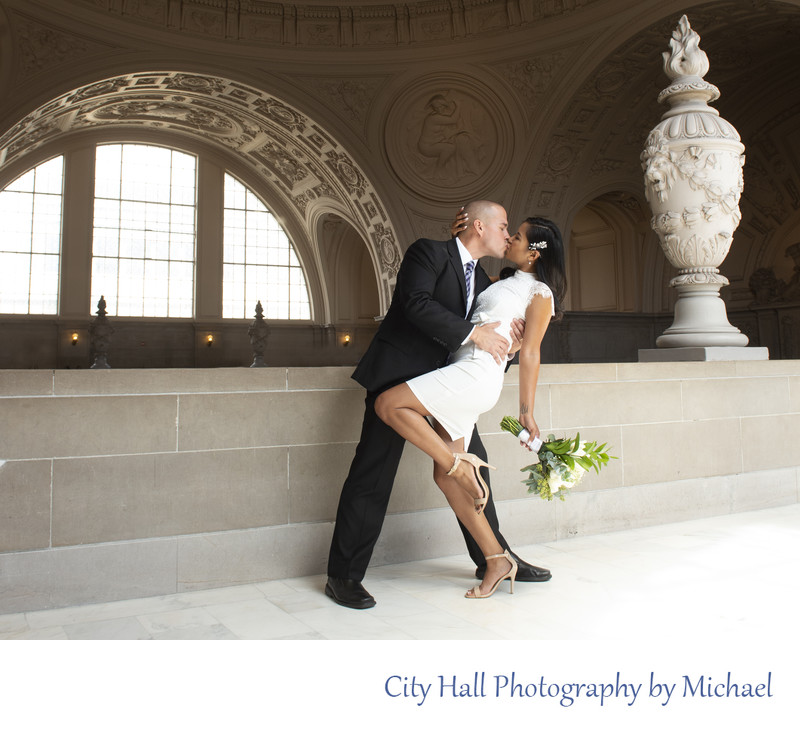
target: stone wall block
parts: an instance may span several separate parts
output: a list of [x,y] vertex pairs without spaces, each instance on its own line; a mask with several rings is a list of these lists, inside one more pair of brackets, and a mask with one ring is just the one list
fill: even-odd
[[318,391],[295,392],[238,393],[211,395],[183,395],[180,399],[179,450],[192,450],[324,443],[330,440],[345,442],[358,440],[363,412],[363,391]]
[[351,376],[355,368],[354,366],[343,366],[341,367],[325,367],[323,371],[318,367],[290,367],[287,371],[287,390],[334,389],[356,390],[365,393],[365,391]]
[[796,376],[791,376],[788,378],[789,384],[789,392],[788,405],[787,409],[791,412],[800,412],[800,370]]
[[333,527],[332,522],[294,526],[279,526],[250,530],[225,532],[200,536],[186,536],[178,539],[177,591],[190,591],[321,573],[325,570]]
[[53,545],[58,546],[180,535],[201,532],[286,524],[288,520],[287,449],[275,448],[209,452],[139,455],[57,460],[54,466],[53,501],[54,518]]
[[[617,370],[625,364],[603,363],[577,363],[575,364],[543,364],[540,369],[539,384],[572,384],[578,382],[612,382],[617,380]],[[518,366],[511,366],[506,376],[506,382],[509,382],[509,375],[516,374],[518,382]]]
[[424,510],[437,509],[448,505],[443,494],[433,481],[433,463],[431,459],[411,444],[406,442],[390,500],[388,509],[390,513],[402,513],[417,510]]
[[797,477],[800,472],[800,467],[765,470],[738,475],[735,479],[732,495],[732,507],[731,512],[743,512],[757,510],[771,507],[795,504],[800,501],[800,487]]
[[624,455],[624,473],[625,487],[677,480],[736,474],[742,472],[742,460],[740,423],[739,419],[720,419],[687,423],[659,423],[624,426],[622,430],[622,448]]
[[309,445],[292,447],[289,451],[289,523],[332,521],[335,517],[342,485],[347,475],[355,450],[355,443]]
[[[652,484],[647,484],[591,493],[587,490],[579,489],[564,502],[556,507],[558,522],[556,538],[562,539],[694,519],[699,509],[707,516],[728,514],[731,510],[732,490],[735,484],[735,477],[711,477],[702,479],[678,480]],[[634,559],[632,567],[637,565]]]
[[12,397],[49,395],[53,394],[54,370],[5,370],[0,373],[0,397]]
[[0,554],[0,613],[18,612],[153,596],[175,592],[176,550],[176,539],[163,539],[96,546],[78,547],[11,554]]
[[214,393],[222,391],[274,391],[284,390],[286,386],[286,368],[267,368],[254,373],[244,367],[209,369],[161,369],[157,371],[150,369],[116,369],[112,372],[96,373],[55,371],[55,395],[106,395],[121,394],[128,395],[151,394]]
[[584,428],[622,424],[634,424],[648,422],[667,422],[681,419],[681,391],[678,382],[653,382],[578,383],[563,385],[554,385],[551,389],[552,424],[557,427],[571,427]]
[[51,462],[47,460],[0,462],[0,552],[18,551],[47,548],[50,542],[50,506]]
[[786,410],[788,389],[786,376],[742,379],[716,379],[685,381],[681,383],[683,400],[684,416],[687,420],[707,419],[721,417],[739,417],[783,414]]
[[167,396],[134,397],[130,396],[106,397],[0,398],[0,459],[69,457],[90,454],[140,453],[175,450],[176,398]]
[[767,470],[800,466],[800,444],[797,439],[800,435],[800,414],[784,414],[778,418],[771,416],[745,418],[741,420],[743,442],[742,451],[744,470],[749,471]]

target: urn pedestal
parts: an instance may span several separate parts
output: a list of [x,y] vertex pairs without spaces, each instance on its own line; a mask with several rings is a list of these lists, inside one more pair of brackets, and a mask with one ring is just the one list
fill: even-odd
[[655,342],[659,349],[670,349],[670,359],[655,350],[640,350],[639,360],[696,360],[699,355],[708,357],[715,354],[695,350],[715,348],[740,349],[738,358],[767,358],[762,350],[747,350],[748,338],[728,322],[725,304],[719,295],[720,288],[729,282],[718,269],[727,255],[741,216],[738,206],[743,187],[744,147],[736,130],[707,104],[719,97],[719,89],[702,79],[709,69],[708,57],[699,48],[699,38],[684,15],[670,40],[671,51],[663,54],[665,72],[672,82],[659,96],[659,102],[668,102],[670,108],[649,135],[641,158],[645,181],[645,192],[653,214],[651,224],[670,263],[679,270],[670,283],[678,292],[673,323]]

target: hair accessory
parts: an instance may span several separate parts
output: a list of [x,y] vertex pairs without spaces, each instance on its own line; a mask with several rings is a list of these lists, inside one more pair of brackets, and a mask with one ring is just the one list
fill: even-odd
[[541,250],[547,248],[547,241],[540,241],[533,243],[529,243],[528,250]]

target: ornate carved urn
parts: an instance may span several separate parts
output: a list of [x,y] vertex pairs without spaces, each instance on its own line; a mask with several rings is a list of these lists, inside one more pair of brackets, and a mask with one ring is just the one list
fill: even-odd
[[668,102],[670,108],[649,135],[641,159],[644,172],[646,196],[653,212],[651,224],[669,261],[680,272],[670,283],[678,292],[673,324],[655,341],[659,348],[746,346],[749,339],[728,322],[725,305],[719,295],[720,288],[729,282],[717,269],[727,255],[741,216],[738,205],[743,187],[744,147],[736,130],[707,104],[719,97],[719,89],[702,79],[709,69],[708,57],[699,47],[700,38],[683,15],[670,40],[671,52],[663,53],[665,73],[673,82],[659,94],[659,102]]

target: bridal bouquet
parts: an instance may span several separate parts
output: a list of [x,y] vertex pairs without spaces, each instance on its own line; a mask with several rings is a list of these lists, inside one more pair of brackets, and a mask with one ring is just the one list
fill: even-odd
[[502,429],[510,432],[528,445],[538,456],[538,463],[522,468],[521,471],[529,471],[529,477],[524,482],[528,488],[528,492],[539,495],[542,499],[551,500],[556,496],[563,500],[563,493],[579,483],[587,470],[594,469],[597,473],[612,457],[606,452],[607,444],[598,445],[595,441],[582,442],[578,433],[575,438],[557,439],[552,434],[542,443],[539,438],[528,441],[529,433],[514,417],[505,416],[500,423]]

